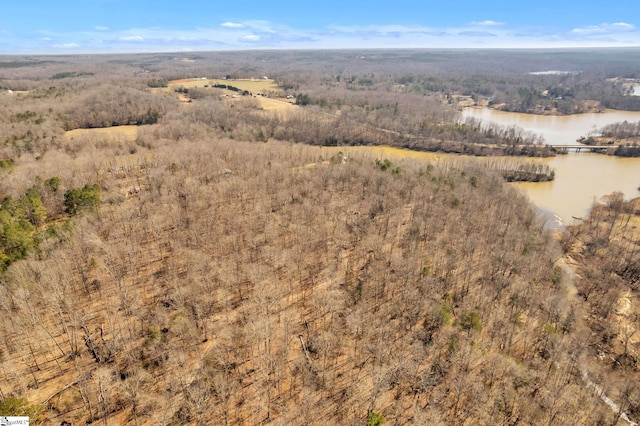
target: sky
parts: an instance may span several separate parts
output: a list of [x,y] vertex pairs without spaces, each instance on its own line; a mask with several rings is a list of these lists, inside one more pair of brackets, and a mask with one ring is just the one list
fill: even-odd
[[308,1],[229,0],[225,1],[101,0],[0,0],[0,54],[47,54],[159,52],[265,49],[382,48],[538,48],[640,46],[640,6],[637,0],[602,1],[598,0],[488,0],[480,1],[458,0],[419,1],[407,0],[385,1],[338,0]]

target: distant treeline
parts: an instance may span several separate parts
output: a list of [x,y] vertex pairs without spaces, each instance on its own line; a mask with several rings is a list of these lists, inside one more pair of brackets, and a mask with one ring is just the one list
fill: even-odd
[[605,137],[617,139],[624,139],[635,138],[640,137],[640,121],[636,122],[630,122],[626,121],[620,122],[612,123],[602,127],[603,128],[598,129],[595,133]]
[[66,72],[62,72],[54,74],[51,78],[52,80],[69,78],[74,77],[92,76],[95,74],[92,72],[72,72],[68,71]]
[[420,93],[441,93],[448,97],[452,94],[462,94],[475,100],[489,99],[491,105],[498,105],[503,110],[517,112],[540,112],[553,109],[562,114],[571,114],[591,111],[595,107],[592,101],[598,102],[600,108],[607,108],[640,111],[640,97],[625,95],[621,81],[608,81],[606,75],[598,73],[568,73],[563,74],[529,75],[442,75],[438,76],[428,75],[404,75],[397,78],[396,83],[404,86],[403,89]]
[[[607,143],[612,144],[620,144],[612,154],[616,156],[627,157],[640,157],[640,146],[637,144],[640,139],[640,121],[636,122],[630,122],[626,121],[620,122],[612,123],[594,131],[594,135],[599,136],[605,140],[610,139]],[[594,137],[590,137],[585,140],[593,144],[597,141]]]

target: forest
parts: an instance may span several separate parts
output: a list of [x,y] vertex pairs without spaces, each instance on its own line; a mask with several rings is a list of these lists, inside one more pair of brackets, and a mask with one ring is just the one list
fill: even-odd
[[[531,157],[558,155],[538,134],[460,119],[459,95],[518,103],[529,89],[607,105],[629,98],[612,78],[635,78],[640,50],[456,51],[419,50],[202,52],[198,53],[0,58],[0,415],[25,415],[36,425],[121,424],[149,425],[272,424],[276,425],[625,424],[640,420],[639,319],[640,205],[616,193],[606,196],[579,225],[554,233],[533,205],[506,180],[552,180],[554,172],[542,164],[502,158],[503,154]],[[350,144],[466,154],[460,161],[402,159],[364,153],[344,154]],[[264,78],[275,86],[253,93],[242,86]],[[547,70],[569,71],[573,74],[530,74]],[[475,156],[495,156],[496,161],[475,162]],[[636,131],[632,126],[619,126],[611,131]]]

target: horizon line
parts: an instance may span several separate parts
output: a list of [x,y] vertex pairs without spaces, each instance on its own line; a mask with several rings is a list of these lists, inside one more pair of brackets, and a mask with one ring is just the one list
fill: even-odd
[[547,46],[535,47],[531,46],[519,47],[474,47],[470,46],[442,47],[362,47],[308,47],[304,48],[282,47],[254,47],[227,49],[189,50],[155,50],[121,51],[108,52],[104,51],[82,52],[78,51],[74,52],[30,52],[0,53],[0,57],[21,56],[59,56],[120,55],[155,54],[164,54],[189,55],[205,53],[230,53],[266,51],[375,51],[399,51],[406,50],[441,51],[445,50],[452,51],[484,51],[488,50],[517,51],[588,50],[611,50],[636,49],[640,50],[640,44],[636,45],[598,46]]

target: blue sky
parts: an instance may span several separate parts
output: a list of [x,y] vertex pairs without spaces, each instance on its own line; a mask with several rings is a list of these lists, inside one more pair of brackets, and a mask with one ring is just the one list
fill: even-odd
[[529,1],[509,0],[373,1],[325,0],[321,2],[248,0],[208,1],[194,0],[178,2],[140,0],[45,0],[0,0],[0,54],[36,54],[94,53],[311,48],[456,48],[461,47],[498,48],[640,46],[640,7],[637,0],[598,1],[580,0],[541,0]]

